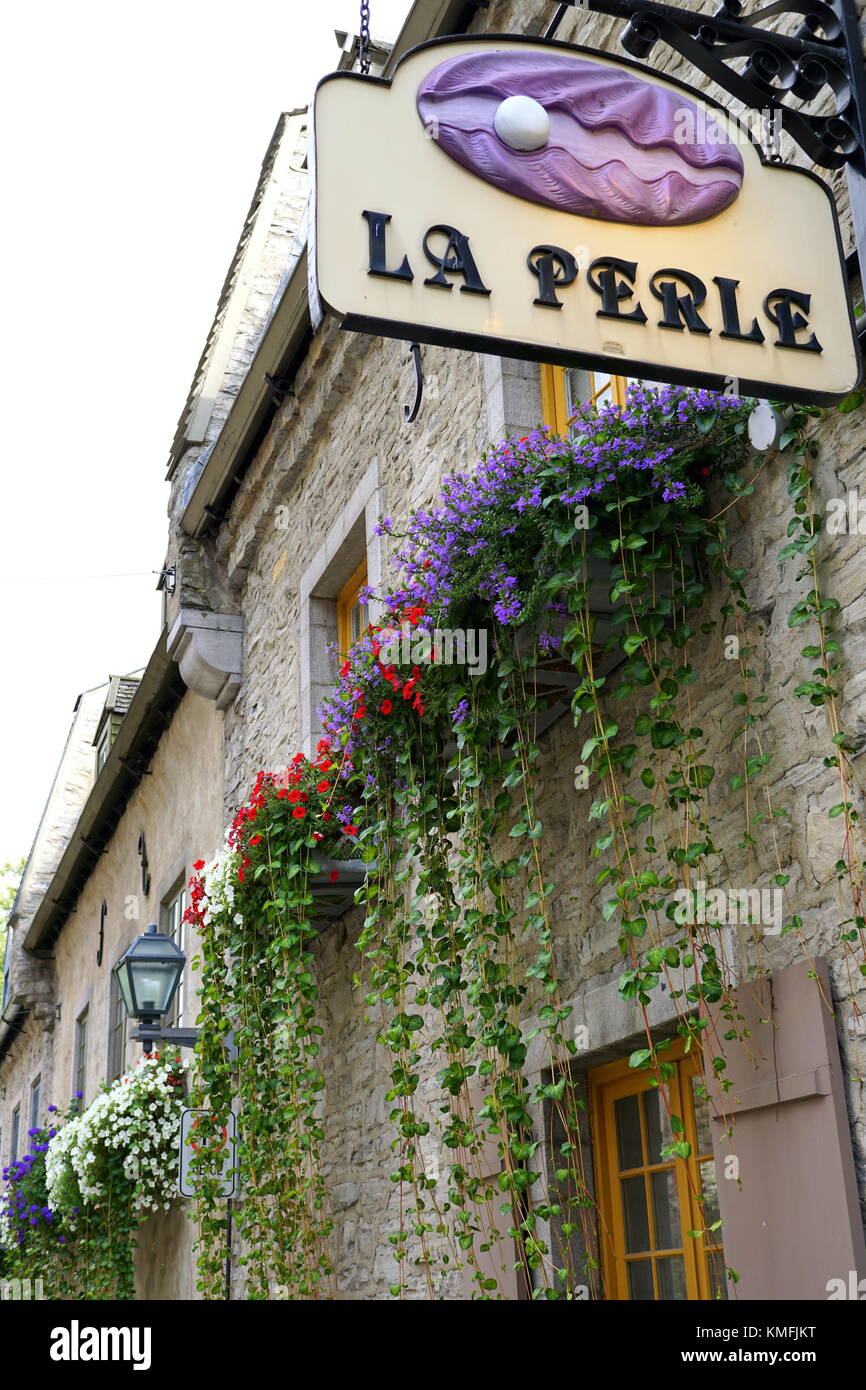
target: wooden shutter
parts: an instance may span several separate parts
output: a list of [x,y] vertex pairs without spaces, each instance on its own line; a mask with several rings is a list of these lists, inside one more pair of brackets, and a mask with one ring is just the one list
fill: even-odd
[[[734,1024],[744,1040],[722,1040],[732,1024],[714,1008],[707,1040],[707,1079],[714,1109],[734,1117],[731,1138],[725,1132],[730,1121],[718,1113],[711,1120],[726,1262],[741,1278],[728,1296],[760,1300],[827,1300],[829,1281],[866,1276],[866,1259],[843,1078],[830,1003],[832,999],[826,961],[799,962],[765,979],[742,985],[736,993],[739,1017]],[[711,1076],[710,1063],[714,1054],[727,1060],[724,1076],[734,1084],[723,1094]]]

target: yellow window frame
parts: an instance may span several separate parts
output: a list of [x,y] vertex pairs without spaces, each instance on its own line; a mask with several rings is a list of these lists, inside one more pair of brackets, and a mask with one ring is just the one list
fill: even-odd
[[341,656],[346,657],[363,630],[363,612],[359,597],[361,591],[367,583],[367,561],[366,556],[338,595],[336,607],[338,647]]
[[[565,368],[544,363],[540,369],[541,402],[543,423],[552,428],[559,435],[567,434],[572,416],[568,407]],[[627,377],[612,375],[609,379],[612,398],[618,408],[623,408],[626,403]],[[591,390],[587,403],[594,404],[601,393],[607,389],[607,379],[599,373],[589,372]]]
[[[600,1251],[604,1286],[608,1299],[629,1301],[628,1263],[651,1252],[626,1253],[624,1211],[619,1195],[620,1170],[614,1105],[618,1099],[651,1090],[652,1072],[630,1068],[627,1057],[593,1070],[589,1076],[592,1132],[597,1168],[597,1198],[601,1221]],[[682,1244],[671,1253],[682,1251],[688,1301],[710,1301],[713,1296],[709,1260],[717,1259],[719,1276],[725,1280],[724,1261],[719,1232],[717,1244],[708,1244],[706,1235],[690,1237],[687,1231],[704,1229],[703,1204],[697,1200],[701,1193],[700,1164],[714,1155],[697,1151],[697,1130],[691,1082],[701,1071],[700,1059],[695,1049],[686,1054],[681,1040],[660,1055],[676,1067],[668,1086],[670,1111],[683,1119],[685,1139],[692,1149],[688,1160],[674,1159],[674,1168]],[[648,1177],[653,1171],[670,1167],[670,1161],[658,1163],[647,1162],[633,1172],[645,1174],[647,1209],[651,1243],[655,1245],[655,1222]],[[643,1105],[639,1110],[643,1144],[647,1157]],[[658,1294],[655,1258],[651,1259],[654,1291]]]

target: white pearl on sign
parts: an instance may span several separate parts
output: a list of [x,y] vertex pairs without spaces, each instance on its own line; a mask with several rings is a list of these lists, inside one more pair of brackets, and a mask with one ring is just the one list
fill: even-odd
[[537,100],[524,95],[514,95],[504,99],[496,110],[493,123],[496,134],[509,147],[518,151],[532,151],[546,146],[550,133],[550,119],[546,110]]

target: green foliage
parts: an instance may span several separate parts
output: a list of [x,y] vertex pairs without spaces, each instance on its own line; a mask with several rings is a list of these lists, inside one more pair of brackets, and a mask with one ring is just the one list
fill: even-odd
[[[358,987],[389,1069],[386,1092],[399,1216],[390,1239],[397,1268],[392,1294],[447,1294],[460,1270],[481,1299],[500,1297],[506,1269],[502,1227],[516,1240],[522,1273],[539,1299],[572,1298],[576,1287],[594,1278],[592,1200],[583,1166],[583,1102],[576,1090],[574,1024],[560,996],[552,912],[557,892],[538,795],[540,747],[532,732],[553,698],[536,673],[543,662],[568,675],[575,722],[580,725],[598,897],[579,906],[593,949],[613,931],[622,957],[621,994],[643,1011],[647,1040],[629,1058],[669,1104],[672,1064],[651,1034],[646,1010],[662,988],[675,1003],[682,1046],[701,1054],[711,1006],[720,1009],[732,1041],[744,1032],[712,913],[694,911],[702,885],[725,879],[724,853],[739,852],[753,882],[758,854],[777,857],[772,881],[784,891],[789,880],[776,848],[771,752],[765,747],[745,625],[750,616],[745,572],[730,561],[726,507],[751,492],[745,426],[750,404],[666,394],[645,407],[655,442],[641,453],[634,413],[582,414],[578,446],[542,436],[499,448],[497,459],[518,454],[534,497],[486,494],[473,519],[475,543],[460,546],[439,589],[424,586],[424,571],[447,547],[438,515],[416,518],[403,559],[418,587],[387,596],[390,617],[450,628],[483,627],[492,634],[490,668],[476,678],[444,665],[401,673],[381,661],[372,627],[347,662],[333,745],[322,754],[330,778],[333,760],[362,807],[356,818],[368,873],[356,900],[365,908]],[[217,1134],[238,1095],[249,1296],[326,1297],[332,1272],[327,1190],[321,1172],[323,1074],[318,1043],[314,836],[259,778],[252,802],[255,836],[240,812],[225,855],[199,882],[203,977],[200,1103]],[[794,459],[787,478],[794,514],[784,558],[797,558],[810,585],[789,623],[817,629],[803,656],[818,663],[796,693],[829,713],[832,755],[843,785],[829,816],[845,827],[846,846],[837,870],[851,885],[855,906],[839,937],[846,949],[862,938],[864,922],[846,739],[835,718],[839,670],[830,624],[839,605],[819,591],[806,412],[795,412],[784,445]],[[707,733],[694,721],[709,642],[725,638],[737,633],[737,672],[725,736],[743,751],[741,771],[719,779]],[[201,1167],[199,1288],[219,1298],[226,1217],[217,1186]],[[670,1113],[670,1158],[684,1165],[698,1205],[697,1170],[681,1117]],[[739,844],[717,844],[718,804],[741,804],[744,824]],[[559,1148],[552,1174],[539,1159],[539,1115]],[[236,1081],[222,1041],[231,1028],[240,1047]],[[578,526],[574,508],[590,487],[590,515]],[[608,458],[629,460],[603,476],[591,470]],[[725,1058],[707,1057],[723,1091]],[[801,930],[802,919],[790,911],[786,930]]]

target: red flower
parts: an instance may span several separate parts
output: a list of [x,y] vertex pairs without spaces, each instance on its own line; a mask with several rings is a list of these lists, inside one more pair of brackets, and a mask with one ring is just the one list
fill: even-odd
[[245,882],[245,872],[243,868],[239,868],[237,876],[239,884]]
[[258,834],[251,837],[249,841],[249,846],[254,846],[260,843],[262,838],[261,835]]
[[319,832],[313,832],[313,836],[314,840],[319,841],[323,839],[323,835]]
[[331,817],[331,813],[327,811],[323,813],[323,819],[326,821],[330,821]]
[[296,765],[304,761],[304,753],[298,753],[293,757],[292,762],[293,765]]
[[349,673],[350,669],[350,662],[347,660],[341,668],[339,673],[342,678],[345,678]]
[[303,794],[297,790],[291,790],[288,795],[288,799],[293,803],[299,803],[303,798]]
[[286,788],[280,788],[277,793],[277,799],[281,800],[286,798],[289,794]]
[[317,784],[317,792],[322,793],[327,792],[330,788],[330,783],[326,780]]
[[380,709],[383,714],[388,715],[392,712],[392,702],[386,698],[381,704]]
[[337,881],[339,877],[339,870],[333,869],[330,873],[329,877],[331,884]]
[[194,871],[199,872],[205,867],[205,860],[199,859],[193,863],[193,867]]
[[345,833],[348,835],[357,835],[358,831],[354,825],[347,825],[345,828]]
[[359,720],[365,717],[366,713],[366,708],[362,703],[359,707],[354,714],[353,718],[356,720]]
[[293,810],[292,814],[294,818],[301,819],[305,817],[306,813],[306,809],[303,807],[297,807]]

